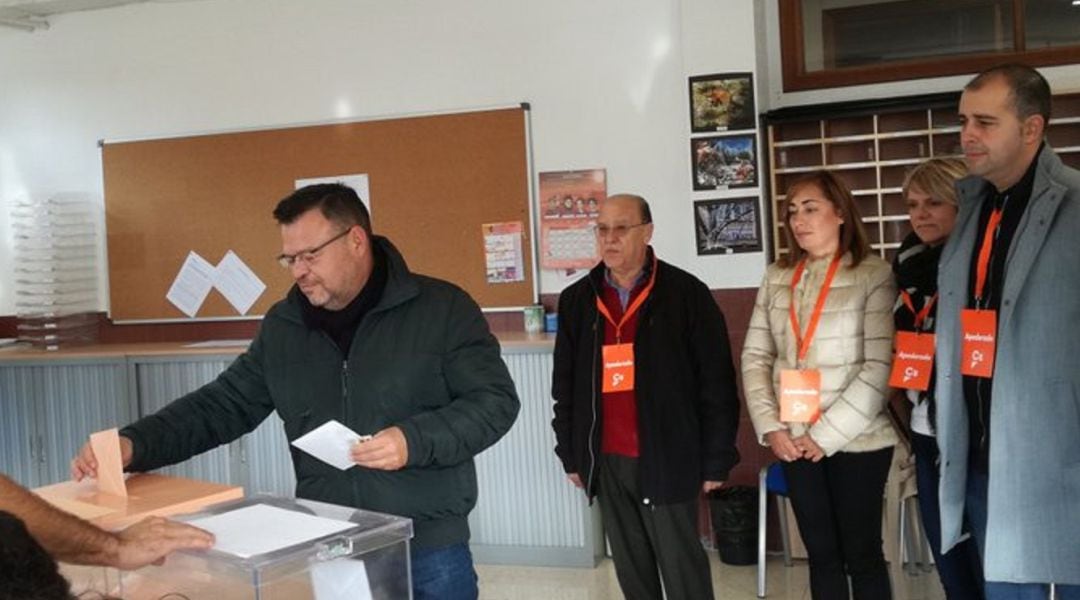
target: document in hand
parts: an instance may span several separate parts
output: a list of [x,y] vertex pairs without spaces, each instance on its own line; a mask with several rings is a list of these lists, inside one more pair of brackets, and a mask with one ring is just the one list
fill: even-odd
[[341,470],[346,470],[355,465],[350,456],[352,445],[372,437],[358,434],[336,420],[331,420],[292,442],[292,445],[325,462]]

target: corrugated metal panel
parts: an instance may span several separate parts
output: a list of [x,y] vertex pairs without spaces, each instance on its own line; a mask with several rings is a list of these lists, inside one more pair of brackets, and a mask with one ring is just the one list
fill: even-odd
[[247,479],[244,483],[246,494],[263,492],[285,497],[294,497],[296,481],[289,449],[289,444],[285,435],[281,419],[276,412],[270,415],[256,430],[243,438],[243,461],[247,471]]
[[536,547],[581,548],[586,546],[587,505],[581,492],[568,482],[554,453],[555,437],[550,425],[551,415],[550,384],[553,361],[551,353],[536,354],[511,354],[503,355],[522,401],[521,413],[511,431],[494,446],[476,458],[479,489],[477,507],[470,517],[473,544]]
[[134,417],[128,394],[126,363],[109,364],[77,364],[40,367],[43,381],[42,397],[46,418],[42,429],[45,435],[42,455],[38,457],[43,466],[43,484],[51,484],[70,479],[70,460],[88,440],[91,433],[113,427],[121,427],[132,421]]
[[37,446],[40,438],[36,435],[35,426],[38,419],[34,415],[36,401],[40,398],[41,382],[41,371],[33,367],[11,367],[0,368],[0,452],[0,471],[11,478],[23,485],[33,487],[40,485],[39,466],[37,459]]
[[[152,413],[185,394],[194,390],[211,381],[230,364],[231,360],[194,362],[190,361],[140,363],[136,365],[136,375],[140,414],[145,415]],[[161,473],[221,483],[241,484],[239,476],[235,482],[231,476],[231,446],[221,446],[179,464],[160,469]]]
[[[279,417],[274,412],[255,431],[226,447],[221,447],[177,465],[161,469],[165,473],[245,486],[246,493],[265,492],[291,498],[295,492],[295,481],[289,449]],[[211,381],[231,364],[231,360],[217,361],[183,362],[159,362],[138,364],[137,375],[141,409],[145,415],[157,410],[177,398]]]
[[[593,556],[589,546],[595,544],[594,515],[579,491],[568,483],[552,450],[555,442],[551,427],[550,375],[553,361],[550,352],[503,355],[522,399],[522,411],[514,427],[500,442],[476,458],[480,498],[470,518],[473,545],[487,549],[503,548],[505,553],[524,557],[530,552],[565,554],[577,550],[585,558]],[[3,458],[28,454],[33,437],[34,403],[44,389],[55,398],[49,410],[70,416],[57,433],[58,447],[49,449],[50,455],[64,455],[63,466],[88,431],[128,421],[121,412],[127,395],[123,366],[62,365],[56,373],[13,367],[0,368],[0,403],[4,411]],[[206,480],[243,484],[250,492],[267,491],[289,497],[295,492],[289,451],[279,420],[275,414],[234,448],[244,450],[231,453],[226,446],[165,470],[172,473]],[[135,363],[135,382],[140,414],[148,414],[215,378],[230,362],[178,360]],[[5,470],[32,482],[24,459],[5,466]],[[86,432],[66,429],[73,421],[91,424]],[[78,440],[69,448],[59,447],[59,440]],[[54,379],[47,389],[43,380]],[[76,391],[65,396],[63,390]]]

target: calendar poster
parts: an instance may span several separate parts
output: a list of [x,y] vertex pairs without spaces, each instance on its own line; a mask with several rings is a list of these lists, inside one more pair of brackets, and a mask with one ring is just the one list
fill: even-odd
[[539,174],[541,269],[568,269],[591,268],[598,262],[599,257],[594,228],[600,204],[606,197],[606,171],[602,169],[544,172]]
[[522,247],[522,240],[523,224],[519,221],[513,222],[482,224],[482,230],[485,244],[486,278],[488,283],[507,283],[524,281],[524,255]]

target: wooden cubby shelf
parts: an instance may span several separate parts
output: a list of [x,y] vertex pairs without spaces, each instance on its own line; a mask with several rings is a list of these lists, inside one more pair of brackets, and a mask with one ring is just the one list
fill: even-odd
[[[787,252],[781,222],[788,184],[803,174],[819,169],[833,171],[852,191],[874,250],[889,261],[910,229],[901,187],[905,176],[911,168],[932,157],[962,156],[957,115],[958,93],[789,108],[766,113],[762,118],[767,141],[766,164],[768,205],[773,258]],[[1055,95],[1046,135],[1048,142],[1069,166],[1080,169],[1080,92]]]

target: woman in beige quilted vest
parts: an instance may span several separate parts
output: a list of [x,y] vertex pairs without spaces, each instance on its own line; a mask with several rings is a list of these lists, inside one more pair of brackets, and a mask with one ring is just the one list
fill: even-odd
[[848,189],[831,173],[819,170],[794,181],[788,189],[784,231],[789,251],[768,268],[758,293],[742,355],[742,372],[748,410],[761,444],[768,445],[782,463],[792,505],[809,558],[812,597],[816,600],[857,599],[880,600],[892,597],[882,549],[882,497],[897,435],[885,411],[893,333],[892,307],[897,294],[890,266],[870,250],[857,208]]

